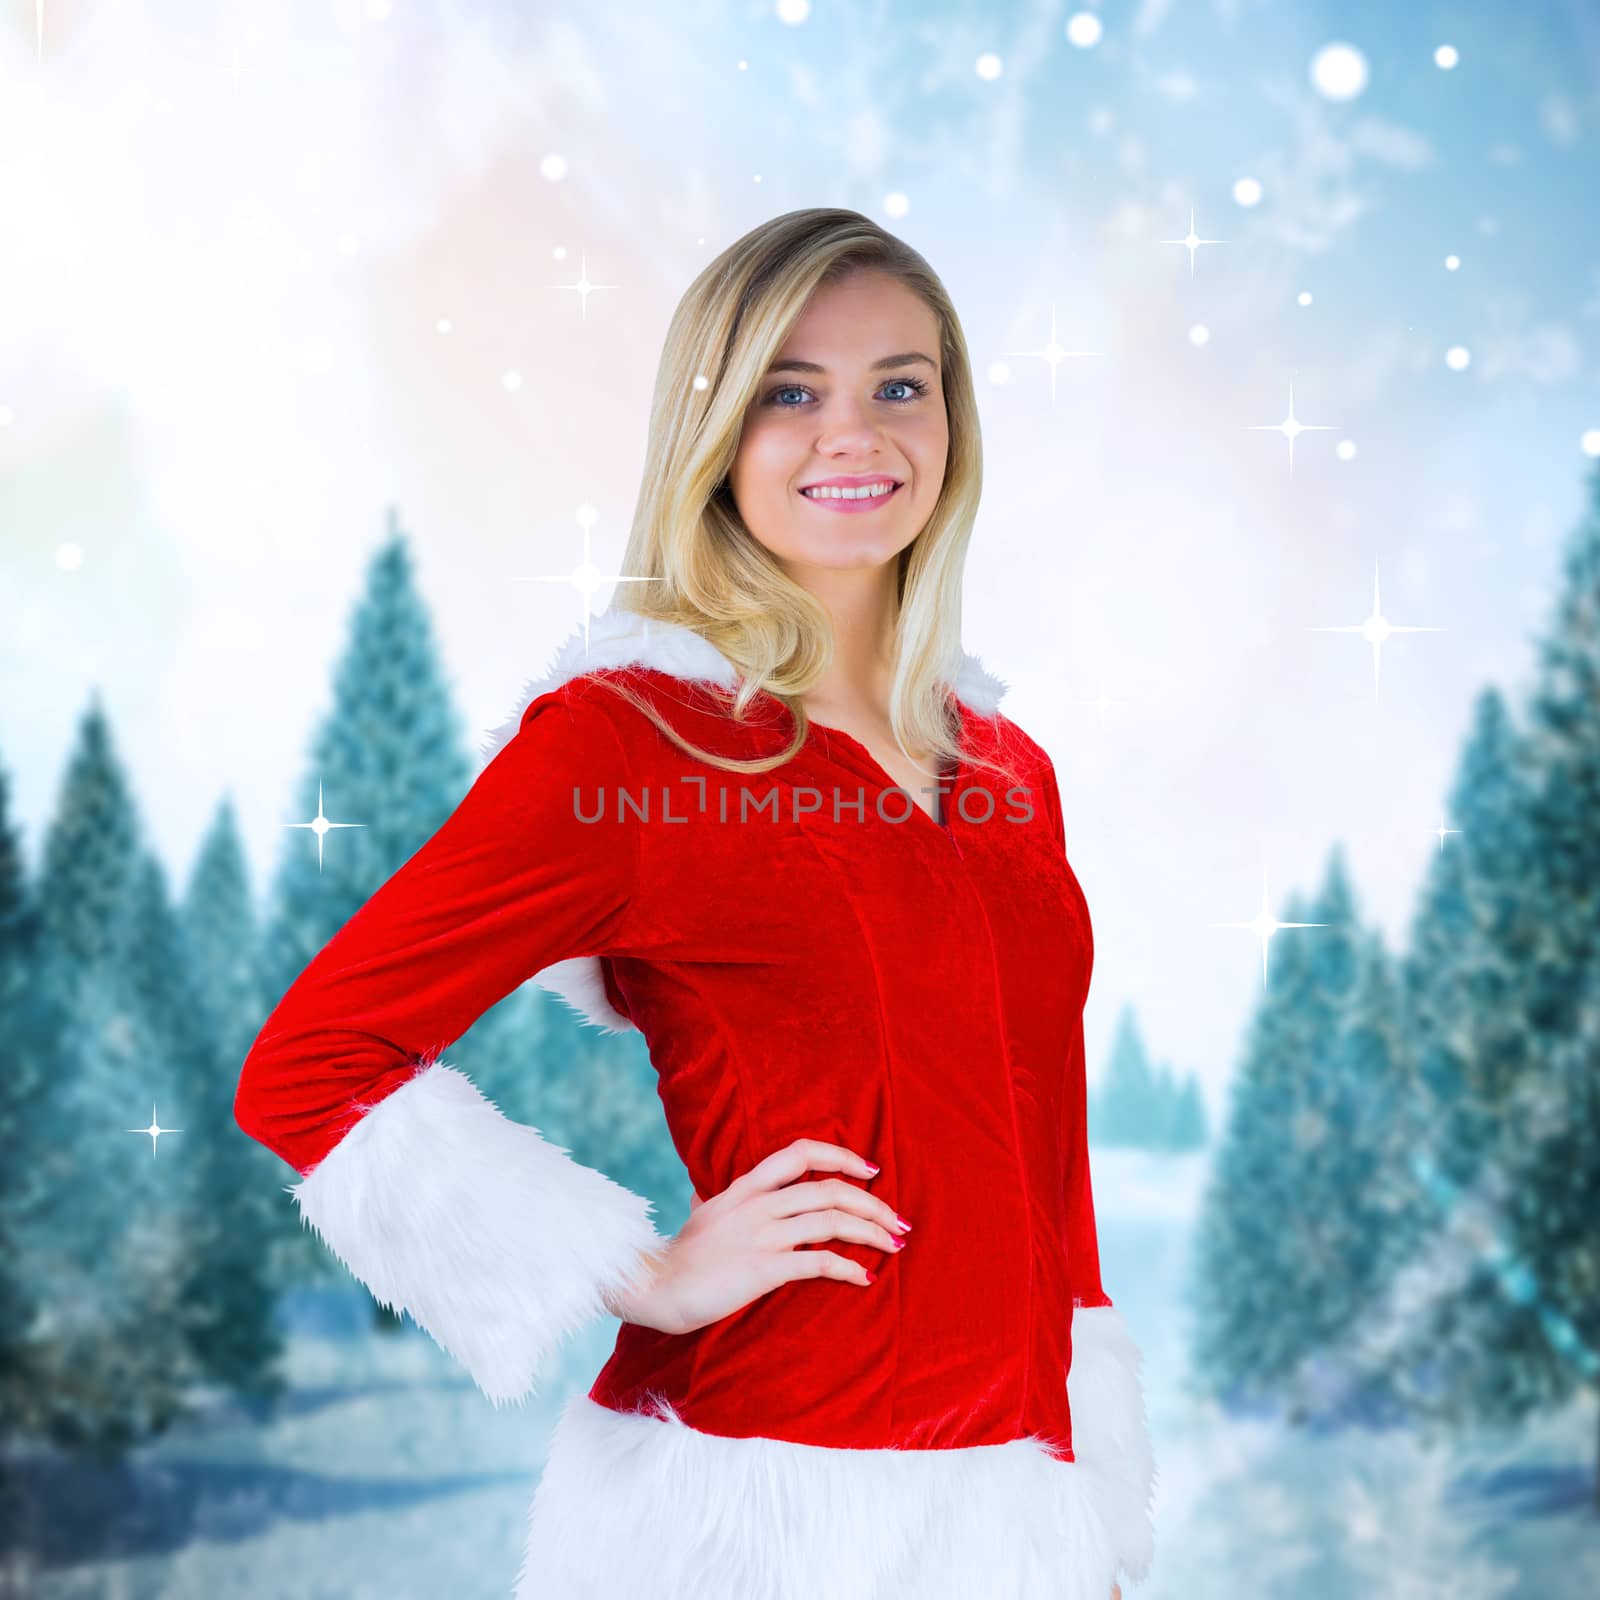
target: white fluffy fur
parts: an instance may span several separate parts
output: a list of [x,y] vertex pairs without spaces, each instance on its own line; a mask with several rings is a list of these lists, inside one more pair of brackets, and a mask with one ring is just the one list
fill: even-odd
[[1067,1385],[1076,1464],[1094,1469],[1097,1504],[1112,1534],[1120,1566],[1132,1580],[1142,1580],[1147,1574],[1154,1552],[1153,1504],[1158,1476],[1148,1424],[1142,1377],[1142,1354],[1119,1310],[1113,1306],[1079,1306],[1074,1310],[1071,1333],[1073,1350]]
[[[559,646],[549,672],[526,683],[511,714],[487,734],[480,747],[480,758],[486,765],[519,730],[524,712],[535,699],[586,672],[637,664],[688,680],[710,682],[731,690],[737,682],[737,669],[714,645],[689,627],[653,619],[614,606],[589,621],[587,632],[580,626]],[[580,956],[557,963],[535,975],[534,981],[566,1002],[588,1022],[608,1033],[636,1031],[634,1023],[613,1008],[607,999],[598,956]],[[982,715],[993,715],[1006,691],[1005,683],[985,669],[978,657],[964,651],[952,684],[958,699]]]
[[662,1399],[651,1412],[617,1413],[578,1393],[566,1401],[530,1511],[515,1600],[615,1600],[647,1594],[653,1600],[847,1600],[1108,1600],[1118,1572],[1135,1582],[1147,1575],[1153,1546],[1148,1499],[1154,1487],[1137,1374],[1139,1355],[1113,1307],[1075,1312],[1076,1353],[1069,1381],[1077,1461],[1061,1463],[1030,1438],[993,1446],[928,1450],[834,1449],[761,1437],[731,1438],[695,1431]]
[[545,1140],[534,1127],[505,1117],[461,1071],[435,1061],[375,1105],[301,1182],[290,1186],[306,1222],[383,1304],[407,1313],[465,1368],[494,1405],[526,1399],[546,1358],[568,1334],[607,1312],[601,1295],[629,1284],[643,1253],[662,1242],[649,1218],[652,1204]]

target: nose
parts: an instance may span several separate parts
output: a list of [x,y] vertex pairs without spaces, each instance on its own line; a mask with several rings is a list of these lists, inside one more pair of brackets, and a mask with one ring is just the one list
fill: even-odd
[[876,441],[878,426],[866,404],[846,396],[840,396],[828,401],[819,419],[817,446],[819,455],[830,455],[857,450]]

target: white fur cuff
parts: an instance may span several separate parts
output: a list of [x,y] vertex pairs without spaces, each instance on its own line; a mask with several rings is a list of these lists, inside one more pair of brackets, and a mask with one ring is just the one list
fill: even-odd
[[602,1296],[629,1287],[645,1253],[662,1243],[649,1218],[652,1203],[576,1160],[529,1125],[506,1118],[461,1071],[434,1061],[373,1107],[301,1182],[291,1186],[303,1218],[384,1305],[407,1313],[464,1368],[495,1405],[526,1399],[545,1360],[566,1336],[607,1311]]
[[1075,1462],[1098,1480],[1094,1498],[1105,1515],[1120,1569],[1135,1583],[1146,1578],[1154,1552],[1153,1501],[1157,1477],[1141,1379],[1142,1355],[1115,1306],[1077,1306],[1072,1317],[1072,1356],[1067,1385]]

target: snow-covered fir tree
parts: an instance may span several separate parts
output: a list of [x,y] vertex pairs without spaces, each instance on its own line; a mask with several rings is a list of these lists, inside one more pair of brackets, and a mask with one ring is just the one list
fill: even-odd
[[0,765],[0,1017],[5,1018],[6,1058],[0,1077],[0,1135],[6,1151],[6,1179],[0,1186],[0,1446],[27,1432],[39,1385],[30,1331],[52,1290],[29,1247],[46,1207],[49,1169],[43,1157],[45,1114],[50,1087],[58,1081],[61,1059],[58,1042],[65,1022],[50,985],[43,981],[39,915],[26,875],[19,835],[10,822],[10,773]]
[[[1553,616],[1541,641],[1538,678],[1525,715],[1534,786],[1530,803],[1537,953],[1525,992],[1526,1013],[1538,1060],[1531,1089],[1518,1106],[1525,1119],[1508,1142],[1502,1212],[1509,1278],[1503,1261],[1495,1275],[1505,1291],[1491,1302],[1498,1312],[1489,1343],[1502,1377],[1474,1384],[1469,1401],[1476,1415],[1551,1408],[1581,1392],[1600,1410],[1600,1093],[1600,757],[1600,469],[1591,472],[1587,511],[1566,548]],[[1600,1449],[1597,1444],[1594,1502],[1600,1505]]]
[[153,1038],[127,964],[140,936],[141,830],[128,782],[97,695],[82,720],[46,837],[38,896],[42,934],[38,981],[47,985],[65,1020],[58,1036],[59,1070],[42,1115],[36,1165],[46,1199],[28,1259],[45,1291],[32,1332],[41,1370],[29,1426],[67,1448],[112,1458],[176,1418],[190,1373],[186,1347],[171,1306],[177,1240],[166,1224],[183,1176],[170,1139],[153,1153],[151,1137],[135,1132],[166,1104],[166,1126],[176,1127],[173,1067]]
[[[226,1158],[204,1178],[202,1187],[223,1186],[217,1202],[225,1208],[232,1252],[251,1264],[251,1279],[240,1286],[247,1305],[255,1306],[259,1291],[253,1280],[258,1269],[267,1284],[281,1287],[290,1277],[284,1258],[296,1259],[303,1248],[297,1217],[286,1217],[282,1187],[288,1172],[274,1154],[242,1132],[232,1114],[231,1098],[237,1089],[238,1072],[265,1015],[260,934],[244,849],[231,799],[223,799],[197,854],[179,913],[185,941],[217,1054],[219,1087],[229,1098],[218,1150]],[[249,1354],[242,1356],[245,1372],[269,1358],[276,1365],[277,1342],[250,1315],[239,1326]],[[239,1388],[276,1388],[276,1379],[245,1380],[241,1371]]]
[[1480,1256],[1493,1230],[1508,1141],[1520,1137],[1515,1110],[1537,1064],[1525,998],[1537,935],[1527,755],[1498,689],[1480,692],[1449,797],[1453,833],[1433,855],[1421,889],[1403,969],[1411,1081],[1409,1114],[1417,1133],[1409,1153],[1389,1177],[1400,1197],[1389,1233],[1394,1268],[1364,1328],[1360,1357],[1374,1380],[1418,1413],[1465,1410],[1451,1395],[1485,1354],[1484,1308],[1490,1287]]
[[[1227,1113],[1196,1223],[1194,1261],[1188,1295],[1193,1311],[1193,1368],[1214,1395],[1233,1404],[1268,1396],[1294,1372],[1301,1353],[1297,1341],[1279,1338],[1279,1306],[1304,1283],[1289,1219],[1296,1215],[1300,1194],[1292,1151],[1303,1074],[1314,1070],[1322,1046],[1309,1001],[1312,980],[1309,944],[1322,930],[1297,927],[1274,938],[1269,949],[1268,981],[1250,1021],[1244,1057],[1229,1086]],[[1313,920],[1297,893],[1288,897],[1281,921],[1301,923]]]
[[163,1210],[158,1214],[159,1237],[173,1263],[170,1297],[174,1326],[182,1332],[192,1374],[232,1390],[276,1394],[282,1385],[274,1370],[282,1345],[273,1324],[273,1288],[261,1242],[247,1231],[262,1213],[257,1198],[241,1190],[239,1159],[250,1142],[231,1115],[236,1069],[218,1047],[210,1008],[198,977],[189,938],[169,897],[165,872],[152,856],[142,860],[130,906],[128,951],[122,965],[152,1051],[163,1063],[168,1082],[162,1125],[182,1129],[157,1154],[165,1160]]
[[1091,1144],[1162,1150],[1196,1149],[1206,1142],[1205,1116],[1199,1088],[1191,1073],[1180,1085],[1170,1067],[1152,1068],[1132,1006],[1124,1005],[1119,1013],[1108,1064],[1101,1086],[1090,1090],[1088,1106],[1088,1135]]
[[[1524,730],[1517,732],[1496,691],[1481,694],[1451,800],[1460,835],[1432,866],[1416,919],[1406,983],[1419,1100],[1431,1127],[1412,1159],[1417,1200],[1404,1217],[1411,1258],[1393,1277],[1368,1334],[1366,1357],[1418,1411],[1453,1421],[1508,1425],[1581,1395],[1600,1403],[1600,1073],[1600,806],[1600,475],[1595,471],[1588,514],[1572,539]],[[1600,1443],[1597,1439],[1594,1499],[1600,1505]]]

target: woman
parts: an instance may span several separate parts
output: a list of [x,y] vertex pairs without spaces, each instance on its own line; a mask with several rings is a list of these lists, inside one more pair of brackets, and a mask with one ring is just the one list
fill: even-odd
[[[1100,1281],[1087,1150],[1082,1015],[1094,952],[1086,904],[1066,856],[1060,797],[1047,753],[996,708],[1004,687],[959,645],[960,581],[980,488],[979,424],[964,337],[943,286],[920,256],[857,212],[817,208],[778,217],[738,241],[701,273],[674,314],[655,395],[643,491],[626,562],[630,601],[574,635],[491,740],[488,765],[450,819],[317,954],[268,1020],[242,1068],[238,1122],[298,1169],[301,1214],[383,1303],[409,1311],[497,1403],[522,1399],[564,1335],[608,1310],[623,1319],[614,1352],[590,1390],[565,1405],[531,1512],[518,1596],[806,1597],[969,1596],[1103,1600],[1149,1568],[1154,1477],[1136,1349]],[[532,975],[601,1027],[645,1034],[672,1138],[697,1193],[681,1233],[658,1236],[647,1202],[501,1113],[440,1055],[480,1014]]]

